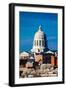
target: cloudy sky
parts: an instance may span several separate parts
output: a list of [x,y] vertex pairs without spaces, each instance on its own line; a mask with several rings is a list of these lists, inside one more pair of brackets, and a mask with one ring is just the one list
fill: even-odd
[[48,48],[52,50],[57,50],[57,46],[58,42],[57,44],[58,36],[58,16],[56,13],[52,14],[54,13],[42,13],[28,12],[20,12],[19,15],[19,26],[20,24],[19,29],[19,35],[20,33],[19,38],[20,40],[19,41],[20,51],[30,51],[33,45],[33,41],[35,32],[39,31],[38,30],[39,25],[43,26],[42,27],[42,31],[46,34],[47,40]]

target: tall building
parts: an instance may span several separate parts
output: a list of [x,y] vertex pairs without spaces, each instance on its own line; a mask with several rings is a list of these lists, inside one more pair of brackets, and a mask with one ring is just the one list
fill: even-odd
[[33,48],[30,50],[35,53],[39,53],[44,52],[45,48],[46,48],[45,45],[45,36],[43,35],[45,35],[43,31],[42,30],[41,25],[40,25],[38,30],[35,34],[33,42]]

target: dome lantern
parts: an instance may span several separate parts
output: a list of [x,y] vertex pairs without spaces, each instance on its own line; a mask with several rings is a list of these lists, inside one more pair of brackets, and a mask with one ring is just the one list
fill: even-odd
[[39,31],[41,31],[41,24],[39,27]]

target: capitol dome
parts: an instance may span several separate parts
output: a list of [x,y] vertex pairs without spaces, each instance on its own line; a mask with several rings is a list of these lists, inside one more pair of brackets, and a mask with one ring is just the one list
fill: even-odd
[[33,49],[32,47],[31,51],[37,53],[44,52],[45,46],[44,33],[42,30],[42,29],[40,24],[38,31],[35,33],[33,43]]
[[39,28],[37,32],[35,33],[34,40],[37,39],[44,39],[44,33],[41,29],[41,26],[39,26]]

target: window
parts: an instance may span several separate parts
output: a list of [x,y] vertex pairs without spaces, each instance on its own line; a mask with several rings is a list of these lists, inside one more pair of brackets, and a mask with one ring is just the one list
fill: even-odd
[[42,40],[42,46],[44,46],[44,40]]
[[35,39],[34,44],[36,47],[36,41]]
[[41,46],[41,40],[39,40],[39,46]]
[[38,45],[38,39],[37,41],[37,47]]

